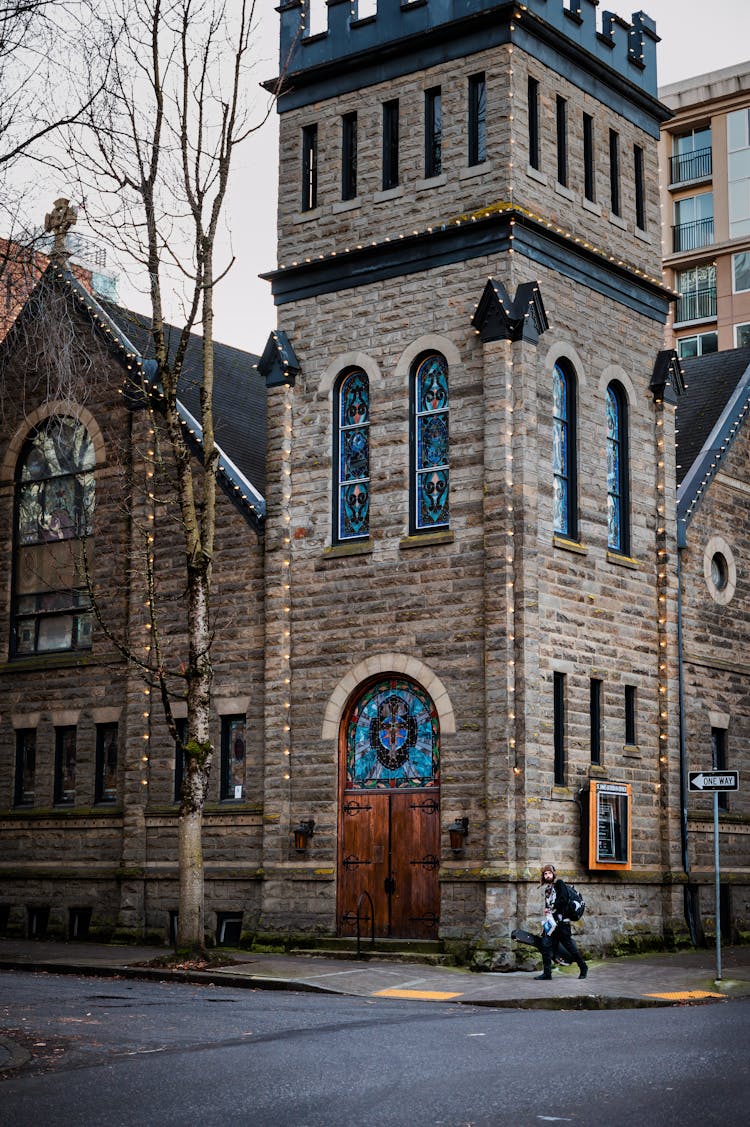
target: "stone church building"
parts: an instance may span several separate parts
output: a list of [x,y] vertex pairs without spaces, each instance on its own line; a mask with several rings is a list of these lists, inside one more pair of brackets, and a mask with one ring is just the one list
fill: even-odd
[[[688,771],[744,765],[750,736],[746,549],[750,359],[747,350],[681,365],[662,343],[672,293],[662,285],[657,143],[668,111],[657,101],[656,28],[646,14],[598,16],[596,0],[379,0],[377,15],[358,18],[356,0],[328,0],[328,30],[306,36],[303,0],[280,3],[280,176],[277,268],[269,274],[279,320],[255,371],[235,357],[220,380],[227,420],[216,566],[215,735],[219,763],[204,821],[207,918],[217,942],[257,935],[347,936],[373,927],[378,937],[440,941],[476,951],[479,965],[514,966],[513,929],[539,917],[539,865],[549,861],[584,890],[589,908],[577,931],[586,950],[663,941],[714,930],[711,799],[687,793]],[[143,683],[76,603],[50,615],[25,587],[20,563],[33,483],[63,474],[35,467],[41,434],[56,405],[8,400],[0,438],[0,533],[10,568],[0,604],[0,902],[8,929],[169,936],[177,901],[176,834],[179,763],[155,701],[144,706]],[[68,429],[78,490],[96,490],[95,519],[123,554],[144,517],[122,502],[122,459],[148,463],[148,415],[119,395],[128,372],[149,370],[140,347],[66,273],[52,270],[43,283],[63,293],[81,337],[95,340],[105,378]],[[748,811],[741,792],[721,799],[722,931],[748,929]],[[112,582],[117,560],[108,548],[95,562],[123,628],[140,629],[138,592]],[[11,332],[3,347],[8,379],[21,383],[35,364],[27,335]],[[42,570],[49,552],[40,534],[28,542]],[[73,746],[75,787],[66,786],[65,762]]]

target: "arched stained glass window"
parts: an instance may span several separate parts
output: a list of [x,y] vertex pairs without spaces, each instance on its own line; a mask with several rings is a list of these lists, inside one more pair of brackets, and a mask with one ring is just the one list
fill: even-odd
[[421,532],[448,527],[449,522],[449,502],[450,484],[449,461],[449,397],[448,364],[441,354],[430,354],[422,359],[414,369],[413,384],[414,427],[413,434],[412,532]]
[[559,362],[553,368],[553,426],[554,532],[574,539],[578,537],[577,504],[576,405],[576,382],[574,373],[568,364]]
[[427,694],[412,682],[394,676],[381,680],[367,689],[355,706],[347,727],[346,766],[346,788],[351,789],[383,789],[436,787],[439,783],[439,722],[433,703]]
[[337,410],[336,430],[337,434],[335,492],[334,541],[341,542],[366,538],[369,534],[370,492],[370,454],[369,435],[370,413],[369,382],[366,373],[360,369],[355,369],[343,375],[338,385],[336,402]]
[[608,501],[608,545],[610,549],[629,554],[630,544],[628,482],[629,475],[628,460],[627,409],[624,391],[618,383],[611,383],[607,389],[606,409],[607,413],[607,479]]
[[95,496],[93,445],[89,433],[81,422],[72,418],[52,417],[34,430],[25,443],[17,467],[14,566],[13,617],[14,622],[13,651],[15,656],[44,652],[90,648],[92,623],[89,597],[85,585],[83,561],[83,540],[91,536]]

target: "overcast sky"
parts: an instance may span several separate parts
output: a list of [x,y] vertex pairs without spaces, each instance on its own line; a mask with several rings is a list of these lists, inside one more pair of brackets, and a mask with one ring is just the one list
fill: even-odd
[[[237,260],[228,278],[221,284],[216,303],[216,338],[254,352],[262,351],[270,331],[275,325],[275,312],[268,283],[260,281],[256,275],[276,265],[275,218],[277,174],[277,125],[275,117],[249,142],[237,166],[228,219]],[[643,9],[655,19],[661,42],[658,46],[658,72],[660,86],[750,60],[750,0],[644,0]],[[277,66],[278,15],[275,0],[263,0],[258,48],[257,80],[275,75]],[[605,6],[628,19],[637,5],[611,0]],[[121,288],[121,300],[138,305],[138,299]],[[313,5],[323,5],[325,0],[313,0]]]

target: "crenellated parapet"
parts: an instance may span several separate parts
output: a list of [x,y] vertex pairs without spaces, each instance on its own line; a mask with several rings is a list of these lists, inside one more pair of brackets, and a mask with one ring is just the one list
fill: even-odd
[[474,36],[486,46],[516,37],[522,46],[525,32],[536,37],[561,36],[648,94],[657,96],[656,49],[658,38],[654,21],[642,11],[633,13],[630,20],[604,9],[598,21],[599,0],[527,0],[522,5],[494,0],[378,0],[376,14],[359,17],[359,0],[327,0],[328,30],[312,35],[308,34],[309,0],[283,0],[278,9],[281,18],[280,73],[295,76],[319,67],[353,64],[375,52],[383,56],[404,50],[409,44],[445,41]]

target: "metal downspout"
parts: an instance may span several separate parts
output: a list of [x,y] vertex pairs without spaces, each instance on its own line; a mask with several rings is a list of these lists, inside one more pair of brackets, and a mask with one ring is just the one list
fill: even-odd
[[684,687],[683,654],[682,608],[681,548],[677,547],[677,579],[678,583],[677,602],[678,683],[679,713],[680,784],[680,815],[682,858],[684,871],[689,880],[690,866],[688,844],[687,801],[687,776]]

